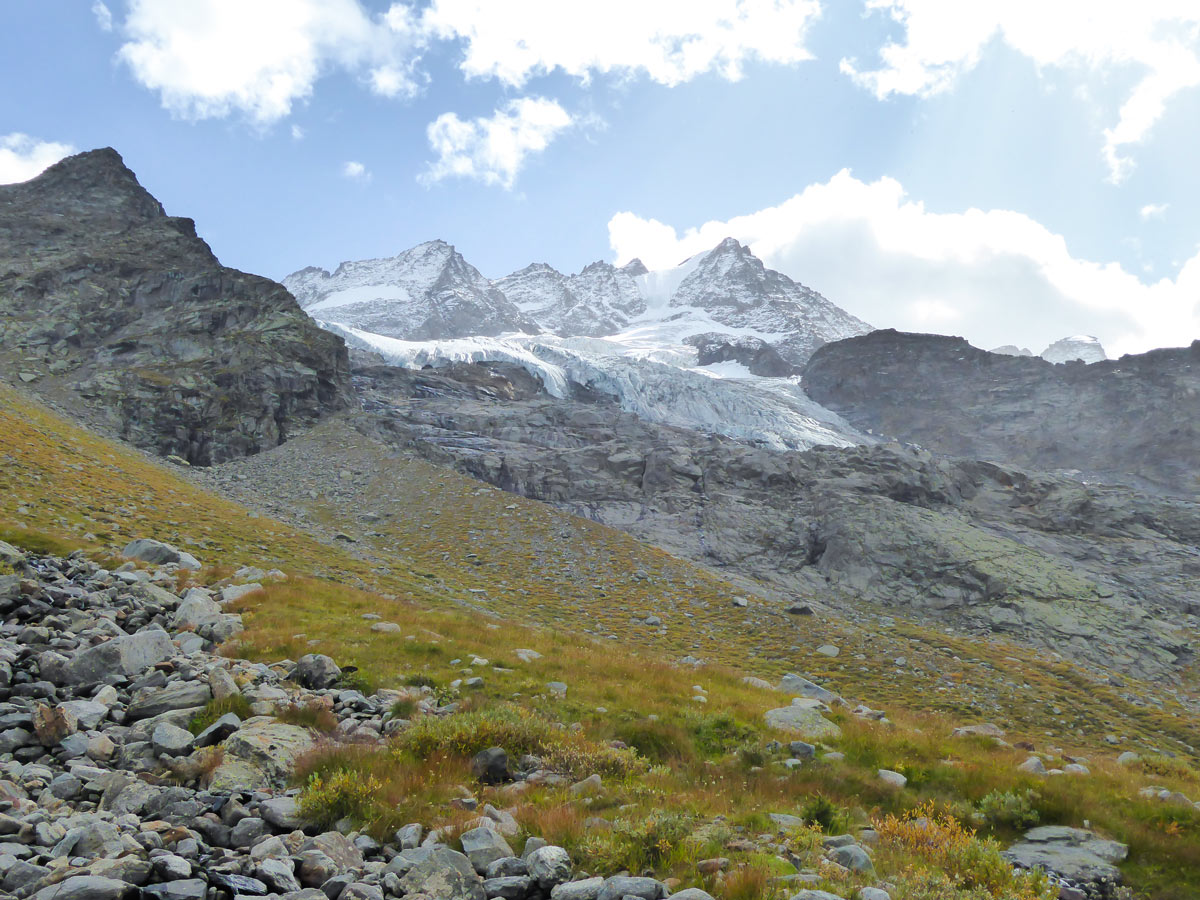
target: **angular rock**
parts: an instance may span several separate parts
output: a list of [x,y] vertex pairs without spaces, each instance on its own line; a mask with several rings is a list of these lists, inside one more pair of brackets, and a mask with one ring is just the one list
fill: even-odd
[[307,654],[298,661],[291,675],[292,679],[306,688],[317,690],[328,688],[335,684],[341,675],[341,670],[330,657],[319,654]]
[[213,790],[245,790],[281,787],[286,784],[292,773],[297,758],[312,749],[316,741],[306,728],[278,722],[269,717],[255,717],[245,721],[240,729],[225,741],[222,763],[212,773],[209,787]]
[[114,638],[76,653],[67,667],[66,676],[73,684],[101,684],[114,677],[119,680],[129,679],[139,676],[152,666],[171,658],[174,648],[167,633],[158,627],[150,627],[134,634]]
[[427,858],[416,865],[401,878],[400,886],[404,894],[421,894],[433,900],[487,900],[483,884],[467,857],[446,847],[437,847],[432,849]]
[[484,874],[490,864],[500,859],[513,856],[512,850],[500,833],[492,828],[482,826],[463,832],[460,836],[463,852],[467,856],[477,873]]
[[622,900],[626,897],[636,897],[642,900],[661,900],[666,897],[668,893],[663,884],[653,878],[630,876],[613,876],[605,880],[597,896],[597,900]]
[[119,900],[136,895],[138,889],[130,884],[109,878],[81,875],[69,877],[55,884],[42,888],[33,895],[33,900]]

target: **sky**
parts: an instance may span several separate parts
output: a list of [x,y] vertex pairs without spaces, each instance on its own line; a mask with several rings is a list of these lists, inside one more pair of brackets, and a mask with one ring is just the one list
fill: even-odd
[[666,268],[731,236],[749,244],[759,258],[877,327],[962,335],[981,348],[1012,344],[1038,351],[1065,334],[1095,334],[1112,355],[1191,343],[1200,332],[1200,3],[1194,0],[435,0],[3,0],[0,17],[0,183],[26,180],[68,153],[112,145],[171,214],[191,217],[224,264],[278,279],[303,266],[396,254],[422,241],[444,238],[490,278],[538,261],[571,273],[598,259]]

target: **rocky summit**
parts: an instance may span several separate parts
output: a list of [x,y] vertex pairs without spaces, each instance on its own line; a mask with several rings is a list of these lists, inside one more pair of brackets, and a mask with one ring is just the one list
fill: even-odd
[[285,290],[270,280],[221,266],[188,218],[168,217],[114,150],[101,149],[66,158],[27,183],[0,186],[0,350],[4,366],[41,395],[88,415],[139,447],[205,466],[279,444],[294,430],[348,404],[348,363],[343,342],[314,325]]

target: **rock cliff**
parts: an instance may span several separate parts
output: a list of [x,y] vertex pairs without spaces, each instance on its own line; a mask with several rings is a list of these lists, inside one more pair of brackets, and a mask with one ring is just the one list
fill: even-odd
[[66,158],[29,182],[0,186],[0,351],[7,369],[39,392],[77,410],[83,408],[108,429],[145,449],[205,466],[281,443],[295,429],[349,403],[348,355],[341,340],[315,326],[285,289],[270,280],[221,266],[189,219],[168,216],[112,149],[101,149]]
[[1200,340],[1185,348],[1164,349],[1091,364],[1072,362],[1056,365],[1043,359],[996,354],[977,349],[960,338],[882,330],[818,348],[804,370],[803,387],[815,401],[841,414],[853,425],[949,454],[990,460],[1042,471],[1066,471],[1084,479],[1131,483],[1142,488],[1193,496],[1200,488]]

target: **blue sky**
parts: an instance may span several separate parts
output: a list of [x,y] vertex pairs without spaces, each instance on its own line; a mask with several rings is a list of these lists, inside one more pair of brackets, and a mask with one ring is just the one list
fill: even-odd
[[765,260],[877,326],[962,334],[981,347],[1013,342],[1037,350],[1066,333],[1092,333],[1115,353],[1185,343],[1200,336],[1200,9],[1195,0],[958,2],[954,0],[427,0],[419,3],[348,0],[75,0],[61,3],[9,0],[0,12],[0,181],[24,180],[64,153],[111,144],[172,214],[190,216],[225,264],[279,278],[300,266],[395,253],[431,237],[447,239],[488,276],[497,277],[537,260],[571,272],[598,258],[666,266],[733,234]]

